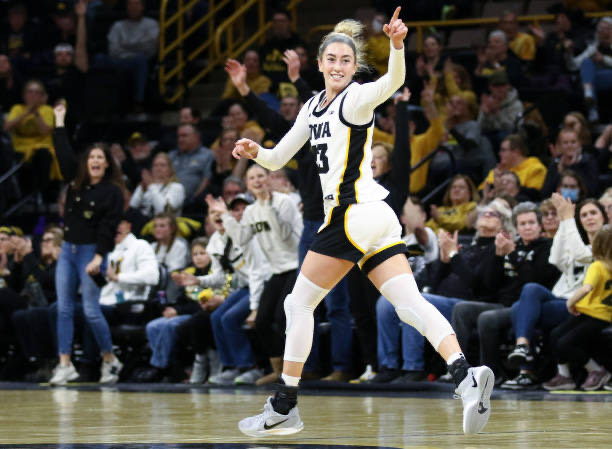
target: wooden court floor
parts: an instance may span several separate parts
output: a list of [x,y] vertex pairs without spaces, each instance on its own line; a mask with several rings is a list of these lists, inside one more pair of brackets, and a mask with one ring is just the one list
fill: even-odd
[[308,447],[343,448],[361,446],[396,448],[612,448],[612,397],[581,396],[553,397],[548,400],[519,400],[517,395],[492,400],[492,417],[484,433],[476,436],[464,436],[461,431],[461,402],[444,393],[414,397],[388,392],[383,396],[360,392],[356,395],[328,392],[323,395],[311,394],[300,396],[299,408],[306,427],[302,432],[290,437],[254,440],[244,436],[237,429],[237,420],[260,411],[267,393],[255,390],[213,389],[188,389],[180,393],[121,392],[112,388],[87,391],[69,388],[30,390],[0,390],[0,447],[31,448],[148,448],[152,447],[173,448],[289,448]]

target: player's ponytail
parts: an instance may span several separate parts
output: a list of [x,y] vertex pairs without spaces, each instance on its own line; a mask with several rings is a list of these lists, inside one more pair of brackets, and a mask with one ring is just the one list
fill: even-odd
[[322,59],[325,50],[328,45],[335,42],[345,43],[351,47],[354,53],[356,62],[358,66],[358,71],[369,71],[369,67],[366,62],[365,57],[365,42],[363,38],[363,32],[365,28],[363,24],[352,19],[346,19],[336,24],[332,32],[326,35],[323,39],[319,47],[318,54],[318,59]]

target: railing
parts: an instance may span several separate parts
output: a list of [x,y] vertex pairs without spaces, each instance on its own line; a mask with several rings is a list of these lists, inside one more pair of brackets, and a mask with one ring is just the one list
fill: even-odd
[[418,162],[412,166],[409,173],[412,174],[423,165],[435,157],[437,153],[444,152],[448,154],[450,161],[450,168],[451,176],[448,176],[442,183],[435,187],[422,198],[422,203],[427,204],[428,202],[451,182],[453,177],[456,172],[456,160],[452,150],[444,146],[439,146],[438,148],[425,156]]
[[[245,0],[209,0],[209,10],[205,15],[186,28],[185,15],[191,12],[200,0],[176,0],[177,10],[168,17],[169,0],[162,0],[160,7],[160,33],[158,59],[159,63],[159,73],[158,78],[160,95],[169,103],[173,103],[183,98],[187,88],[193,86],[194,82],[185,79],[185,69],[188,63],[193,61],[207,50],[209,63],[196,74],[199,80],[211,71],[215,67],[210,63],[215,60],[213,43],[215,34],[215,27],[218,20],[217,15],[225,6],[232,2],[237,9]],[[190,36],[207,26],[208,38],[194,49],[187,54],[184,48],[185,43]],[[175,29],[176,38],[172,41],[167,43],[167,33]],[[170,92],[169,85],[176,86],[174,92]],[[173,64],[172,68],[166,68],[169,63]],[[175,58],[169,58],[172,54]]]
[[[417,51],[421,53],[423,46],[423,39],[425,30],[432,28],[448,28],[485,25],[495,25],[501,20],[497,17],[490,18],[460,19],[441,21],[426,21],[404,22],[409,29],[416,29],[417,34],[416,47]],[[522,23],[529,22],[535,24],[542,22],[554,22],[555,16],[551,14],[537,15],[519,16],[518,21]],[[329,24],[316,26],[310,29],[307,34],[307,39],[310,43],[314,36],[333,30],[334,26]],[[586,13],[584,17],[591,18],[596,18],[612,16],[612,11]]]
[[[202,17],[186,28],[185,15],[191,12],[200,0],[176,0],[177,10],[168,17],[168,4],[170,0],[162,0],[160,8],[160,38],[158,58],[159,64],[159,91],[165,102],[172,103],[183,100],[187,91],[218,66],[224,63],[226,59],[236,57],[256,42],[264,43],[265,35],[272,23],[266,20],[265,0],[209,0],[209,11]],[[188,52],[184,49],[185,43],[195,32],[206,28],[208,37],[194,49]],[[246,37],[245,17],[253,8],[257,8],[257,20],[255,33]],[[198,70],[192,70],[187,80],[185,70],[189,64],[202,55],[207,55],[207,64]],[[218,13],[232,2],[235,12],[220,24]],[[302,0],[292,0],[287,7],[291,14],[294,30],[296,23],[296,7]],[[171,41],[166,36],[171,30],[175,31],[176,37]]]
[[[271,25],[271,21],[266,21],[265,16],[265,0],[249,0],[222,24],[216,29],[215,44],[216,56],[221,63],[230,58],[235,58],[255,43],[263,44],[265,40],[265,36]],[[244,32],[243,19],[245,14],[255,7],[257,8],[257,29],[247,40],[243,40]],[[293,0],[288,4],[287,9],[291,13],[293,28],[295,29],[297,20],[296,11],[296,7],[303,0]],[[236,23],[238,26],[238,39],[236,39]],[[225,43],[225,49],[221,48]]]

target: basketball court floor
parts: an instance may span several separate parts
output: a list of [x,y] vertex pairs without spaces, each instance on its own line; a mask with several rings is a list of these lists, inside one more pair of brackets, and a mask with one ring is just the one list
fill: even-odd
[[51,389],[43,385],[0,383],[0,447],[32,449],[45,448],[84,449],[171,449],[261,449],[265,448],[346,449],[355,447],[404,448],[612,448],[612,392],[584,393],[507,392],[495,390],[492,400],[492,418],[482,434],[466,437],[461,430],[461,401],[452,399],[451,385],[432,383],[414,384],[402,390],[373,389],[360,386],[348,388],[340,384],[323,389],[318,387],[303,389],[298,406],[306,428],[296,435],[279,438],[253,439],[240,434],[236,423],[242,418],[259,412],[270,390],[250,388],[214,388],[206,386],[121,384],[113,387],[99,387],[93,383]]

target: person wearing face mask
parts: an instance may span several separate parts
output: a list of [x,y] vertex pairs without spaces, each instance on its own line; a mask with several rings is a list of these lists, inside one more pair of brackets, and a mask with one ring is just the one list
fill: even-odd
[[368,36],[366,43],[367,43],[367,58],[368,62],[376,71],[379,77],[380,76],[384,75],[387,71],[389,52],[388,38],[386,36],[383,31],[383,26],[386,22],[386,16],[381,13],[375,14],[367,28]]
[[582,179],[577,173],[572,170],[566,169],[561,173],[560,180],[557,190],[562,196],[576,204],[583,199],[588,196],[588,192]]
[[598,176],[600,171],[597,161],[594,157],[587,153],[583,153],[579,135],[573,128],[564,128],[558,133],[557,144],[560,148],[561,155],[558,162],[553,161],[548,165],[546,177],[541,190],[542,197],[549,197],[561,182],[561,173],[568,169],[571,170],[581,177],[589,194],[596,194],[599,190]]
[[504,376],[503,367],[499,354],[499,345],[501,338],[501,332],[510,322],[510,305],[516,301],[524,285],[531,282],[536,282],[548,288],[553,286],[560,274],[557,268],[548,262],[552,240],[541,237],[541,218],[539,210],[533,202],[525,202],[517,205],[513,211],[513,221],[519,237],[517,241],[502,233],[497,234],[495,238],[495,250],[484,258],[482,281],[489,290],[495,292],[493,302],[463,302],[456,305],[453,310],[452,321],[457,330],[458,339],[467,346],[473,329],[477,329],[479,340],[480,363],[486,362],[496,373],[500,383]]
[[74,329],[73,324],[74,303],[80,286],[85,317],[95,337],[103,357],[100,383],[117,383],[122,365],[113,353],[110,330],[100,308],[100,288],[94,279],[100,275],[102,263],[106,255],[113,249],[115,232],[122,215],[124,201],[122,191],[125,187],[120,172],[107,148],[101,144],[90,145],[78,165],[64,126],[66,108],[62,103],[54,107],[55,123],[53,139],[64,180],[73,180],[67,193],[64,217],[64,241],[56,270],[56,282],[58,310],[57,330],[60,362],[49,382],[54,385],[62,385],[79,377],[70,359]]

